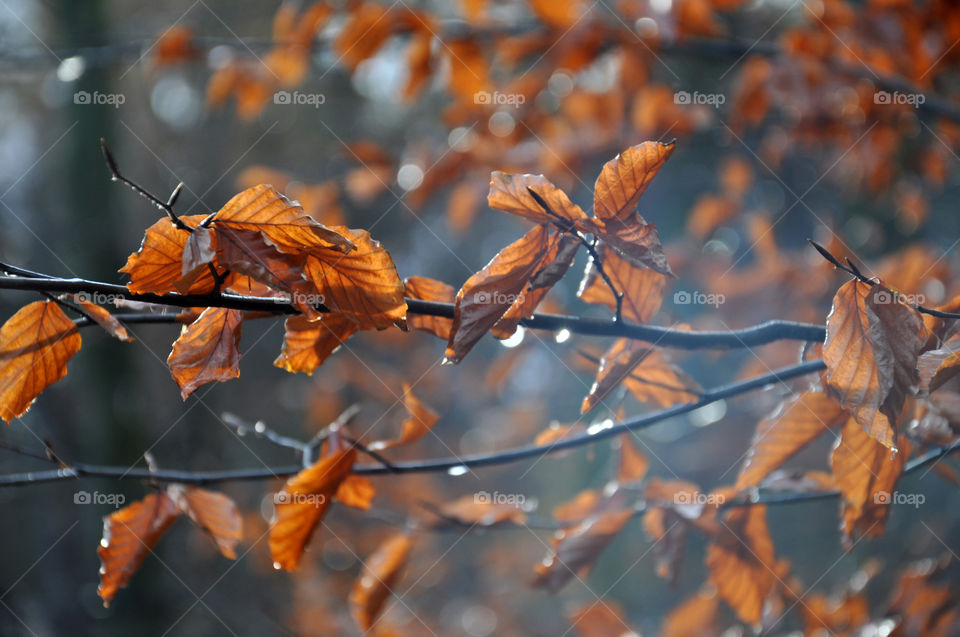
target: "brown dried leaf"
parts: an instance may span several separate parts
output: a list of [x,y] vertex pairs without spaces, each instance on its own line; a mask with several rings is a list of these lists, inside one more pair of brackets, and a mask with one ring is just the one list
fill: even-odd
[[547,213],[527,190],[533,189],[548,205],[553,213],[565,220],[574,223],[585,221],[587,216],[580,207],[570,201],[566,194],[542,175],[522,174],[507,174],[496,170],[491,173],[490,187],[487,199],[489,207],[527,218],[539,224],[548,224],[556,222],[557,218]]
[[434,526],[441,527],[452,523],[462,526],[471,526],[475,525],[487,527],[505,523],[521,524],[526,521],[526,515],[519,502],[507,501],[494,501],[490,493],[482,492],[476,494],[463,496],[452,502],[448,503],[435,512],[442,519]]
[[[187,242],[193,233],[177,228],[168,217],[163,217],[147,229],[139,250],[129,256],[126,265],[119,271],[130,275],[130,282],[126,285],[131,292],[164,294],[176,291],[183,293],[200,294],[211,292],[216,284],[208,268],[196,268],[189,277],[184,278],[184,253]],[[188,226],[196,227],[207,215],[186,215],[179,218]]]
[[365,562],[361,574],[354,583],[350,596],[351,613],[360,628],[365,631],[370,629],[378,617],[386,600],[399,579],[414,540],[409,534],[402,533],[392,537],[382,544]]
[[632,371],[652,350],[649,345],[631,339],[623,338],[617,340],[603,356],[598,367],[596,379],[581,406],[581,413],[587,413],[602,403],[611,392],[617,388]]
[[371,480],[361,476],[351,474],[341,483],[336,492],[335,496],[336,500],[347,506],[363,510],[368,510],[376,494],[376,490]]
[[[452,303],[456,302],[456,290],[448,284],[428,277],[412,276],[404,280],[405,288],[404,295],[409,298],[435,302]],[[409,315],[407,321],[411,328],[428,332],[444,340],[448,340],[453,323],[452,319],[432,316],[418,315]]]
[[576,633],[581,637],[639,637],[639,633],[631,629],[624,618],[624,614],[620,606],[611,600],[600,599],[580,606],[568,614],[570,620]]
[[240,359],[239,345],[243,315],[242,311],[213,307],[204,310],[199,317],[189,325],[183,326],[167,360],[172,376],[179,386],[184,400],[199,387],[210,382],[223,382],[239,377],[240,373],[239,363]]
[[125,342],[129,342],[133,340],[126,329],[115,316],[110,313],[106,308],[96,304],[89,300],[89,295],[82,293],[80,294],[68,295],[68,300],[81,308],[86,315],[92,319],[113,337]]
[[613,222],[630,225],[640,197],[650,182],[673,152],[675,145],[648,141],[627,149],[605,164],[595,183],[594,194],[594,214],[601,226]]
[[585,578],[597,557],[621,530],[633,515],[632,510],[609,510],[594,516],[572,528],[556,532],[551,541],[553,550],[542,562],[536,565],[533,585],[554,592],[558,591],[575,575]]
[[649,468],[649,460],[635,445],[631,439],[633,434],[627,433],[620,436],[620,458],[617,479],[619,483],[627,483],[638,482],[644,478]]
[[75,325],[55,302],[47,301],[38,301],[29,304],[18,311],[6,321],[0,330],[0,417],[8,423],[26,412],[40,393],[47,387],[63,378],[67,373],[67,362],[81,349],[81,337]]
[[718,606],[718,597],[715,593],[701,591],[674,608],[666,617],[661,628],[661,637],[714,637],[720,633],[716,625]]
[[359,330],[359,325],[342,314],[328,313],[313,321],[301,316],[286,318],[284,344],[282,352],[274,362],[274,365],[292,373],[302,372],[310,375],[353,334]]
[[696,382],[671,362],[663,350],[654,350],[645,357],[622,382],[637,400],[651,403],[664,407],[697,401],[702,390]]
[[229,559],[236,559],[235,549],[242,537],[242,520],[233,499],[221,493],[172,483],[165,492],[181,511],[185,513],[199,526],[213,537],[222,555]]
[[823,434],[847,422],[848,414],[832,397],[823,392],[809,391],[782,405],[777,412],[759,423],[748,455],[736,483],[738,489],[757,486],[771,473],[808,444]]
[[349,476],[357,456],[356,449],[348,448],[323,457],[310,467],[288,480],[284,487],[276,496],[275,514],[270,526],[269,545],[275,568],[289,571],[296,568],[307,545],[317,526],[323,518],[342,482]]
[[399,439],[373,442],[368,448],[378,450],[405,445],[420,439],[430,431],[439,418],[439,415],[414,395],[409,384],[403,383],[403,401],[409,417],[404,421]]
[[[660,308],[667,279],[664,275],[647,268],[638,268],[612,250],[601,244],[598,249],[605,270],[617,290],[623,295],[622,306],[623,318],[638,323],[646,323]],[[579,298],[585,302],[603,305],[616,312],[616,299],[610,289],[606,284],[591,259],[588,264],[578,292]]]
[[540,266],[542,258],[551,245],[546,225],[537,225],[522,237],[502,250],[481,270],[469,278],[458,292],[452,331],[446,351],[446,359],[456,364],[467,354],[483,335],[487,333],[517,299]]
[[104,518],[104,533],[97,551],[102,563],[100,571],[101,581],[97,592],[103,600],[105,606],[109,606],[119,588],[125,587],[160,538],[181,512],[165,492],[148,494],[143,500],[136,501]]

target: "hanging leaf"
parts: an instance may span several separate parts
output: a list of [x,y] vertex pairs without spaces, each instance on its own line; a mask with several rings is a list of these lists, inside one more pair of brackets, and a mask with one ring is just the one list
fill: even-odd
[[165,492],[151,494],[113,513],[104,519],[104,529],[98,552],[102,565],[100,571],[101,581],[97,592],[103,600],[105,606],[109,606],[118,589],[125,587],[161,537],[181,512]]
[[624,378],[623,383],[635,398],[643,402],[665,407],[698,401],[702,390],[698,384],[669,360],[664,350],[655,349],[642,359],[632,372]]
[[332,503],[332,499],[340,486],[350,473],[357,457],[356,449],[348,448],[323,457],[310,467],[305,469],[289,480],[275,498],[275,514],[270,526],[269,545],[275,568],[291,571],[297,567],[313,533]]
[[[566,194],[542,175],[523,174],[519,175],[492,171],[489,192],[487,197],[488,205],[492,208],[505,211],[531,220],[539,224],[549,224],[566,221],[574,224],[586,220],[587,216],[580,207],[570,201]],[[532,188],[560,219],[546,212],[530,192]]]
[[67,362],[81,349],[81,337],[74,323],[64,313],[56,303],[48,301],[36,301],[22,308],[7,320],[0,330],[0,417],[9,424],[13,419],[22,416],[41,392],[67,375]]
[[369,445],[370,450],[378,450],[405,445],[420,439],[430,431],[439,418],[438,414],[426,405],[417,397],[413,393],[410,385],[405,383],[403,387],[403,401],[409,417],[404,421],[401,434],[399,439],[375,442]]
[[[622,317],[636,323],[647,323],[660,308],[667,279],[664,275],[647,268],[638,268],[601,243],[597,249],[602,261],[603,267],[617,291],[623,295],[622,306]],[[578,292],[578,297],[587,303],[604,305],[612,311],[616,311],[616,298],[601,276],[598,269],[591,259],[588,264]]]
[[354,583],[350,596],[351,613],[359,627],[365,631],[370,630],[383,608],[384,604],[398,581],[414,540],[409,534],[402,533],[392,537],[385,542],[365,561],[363,569],[359,577]]
[[342,314],[326,313],[320,319],[312,320],[302,316],[296,316],[286,319],[283,351],[273,364],[292,373],[302,372],[310,375],[353,334],[360,329],[357,323]]
[[184,245],[181,260],[181,279],[186,280],[199,268],[205,267],[213,261],[216,255],[213,239],[213,232],[207,228],[196,227],[189,235]]
[[[177,228],[168,217],[163,217],[147,229],[139,250],[129,256],[126,265],[118,271],[130,275],[130,282],[126,285],[132,293],[150,293],[163,294],[178,291],[178,283],[181,293],[202,294],[212,292],[215,286],[215,280],[207,267],[198,267],[191,272],[192,276],[184,276],[184,253],[188,239],[193,235],[190,231]],[[196,227],[205,219],[207,215],[187,215],[179,218],[188,226]]]
[[[426,277],[414,276],[404,280],[405,287],[404,295],[409,298],[433,302],[456,303],[456,290],[451,286],[443,282]],[[410,315],[407,320],[410,327],[414,329],[428,332],[444,340],[448,340],[453,323],[452,319],[434,316],[418,315]]]
[[665,144],[658,142],[643,142],[624,151],[605,164],[595,183],[594,192],[594,213],[600,224],[629,225],[640,198],[648,185],[672,153],[675,147],[673,143]]
[[240,353],[238,348],[241,335],[242,311],[209,307],[192,323],[183,327],[167,360],[172,376],[181,389],[181,395],[184,400],[199,387],[210,382],[222,382],[238,378],[240,374]]
[[534,585],[556,593],[575,575],[584,578],[601,552],[621,530],[633,515],[632,510],[610,510],[592,517],[572,528],[557,532],[551,540],[553,550],[542,562],[536,565]]
[[502,316],[517,299],[540,266],[542,257],[551,246],[546,226],[538,225],[531,229],[522,238],[503,249],[481,270],[468,279],[458,293],[456,303],[452,332],[446,351],[446,360],[455,363],[459,362]]
[[645,455],[637,448],[632,439],[633,433],[625,433],[619,437],[620,441],[620,458],[617,476],[617,481],[622,484],[629,483],[638,482],[644,478],[649,468],[649,461]]
[[661,628],[661,637],[716,637],[720,632],[716,624],[718,608],[718,596],[714,593],[701,591],[682,603],[671,611],[666,617]]
[[442,521],[435,523],[434,527],[442,527],[451,524],[469,527],[476,525],[486,527],[507,523],[520,524],[526,522],[526,514],[523,509],[520,502],[506,501],[494,501],[490,493],[482,492],[472,495],[467,495],[445,505],[434,512]]
[[87,294],[74,294],[67,297],[70,302],[75,304],[81,308],[87,316],[92,319],[113,337],[125,342],[129,342],[133,340],[126,329],[115,316],[114,316],[105,308],[90,301]]
[[339,486],[335,495],[335,499],[339,502],[345,505],[362,510],[368,510],[376,494],[376,490],[372,482],[368,479],[362,476],[350,474]]
[[622,338],[616,341],[604,355],[600,362],[595,380],[581,406],[581,413],[587,413],[602,403],[611,392],[617,388],[632,371],[652,350],[650,346],[631,339]]
[[777,412],[759,423],[748,455],[735,485],[740,489],[759,485],[768,475],[811,442],[823,434],[840,426],[848,420],[848,414],[833,398],[822,392],[810,391],[781,406]]
[[186,513],[191,520],[212,536],[223,556],[229,559],[236,559],[235,548],[242,538],[242,520],[235,503],[231,498],[221,493],[172,483],[167,490],[167,495],[182,512]]
[[395,324],[405,330],[407,307],[404,297],[404,286],[398,275],[393,261],[388,252],[364,230],[354,230],[343,227],[335,227],[336,231],[349,239],[355,247],[346,255],[333,248],[316,248],[309,252],[305,267],[305,274],[321,295],[325,306],[348,317],[358,323],[361,328],[373,328],[382,329]]
[[841,403],[870,435],[887,447],[894,445],[898,420],[908,391],[918,383],[916,369],[918,357],[925,346],[928,334],[918,311],[899,302],[896,294],[879,285],[872,285],[854,280],[843,285],[834,297],[832,309],[827,321],[827,334],[823,349],[823,357],[827,366],[826,381]]
[[600,599],[580,606],[568,614],[571,624],[579,637],[639,637],[639,633],[631,629],[625,620],[623,611],[620,606],[611,600]]
[[774,548],[766,521],[766,507],[755,505],[729,511],[721,532],[707,548],[706,563],[709,570],[709,581],[718,591],[719,595],[734,611],[742,622],[759,626],[763,616],[764,605],[775,589],[777,578]]

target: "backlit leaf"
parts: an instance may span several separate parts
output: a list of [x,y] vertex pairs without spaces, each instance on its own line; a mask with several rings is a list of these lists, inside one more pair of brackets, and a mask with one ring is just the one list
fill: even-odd
[[[647,268],[638,268],[606,246],[600,245],[598,249],[605,270],[618,292],[623,293],[622,314],[625,319],[638,323],[646,323],[659,310],[667,280],[666,276]],[[599,271],[591,260],[588,264],[578,292],[579,298],[585,302],[604,305],[612,311],[616,311],[616,300],[613,293],[600,276]]]
[[487,199],[489,207],[527,218],[539,224],[547,224],[557,222],[557,218],[547,213],[531,194],[528,189],[534,190],[548,205],[553,213],[570,222],[586,221],[587,217],[580,207],[570,201],[566,194],[542,175],[520,174],[508,174],[497,171],[491,172],[490,188]]
[[185,513],[214,539],[222,555],[229,559],[236,559],[235,547],[242,538],[242,520],[233,499],[221,493],[172,483],[167,490],[167,495],[181,511]]
[[560,590],[574,575],[584,578],[601,552],[622,529],[633,515],[632,510],[611,510],[600,513],[569,529],[558,531],[551,540],[553,550],[542,562],[536,565],[535,570],[534,586],[541,587],[553,592]]
[[204,310],[192,324],[183,326],[167,360],[172,376],[181,388],[181,395],[184,400],[201,385],[211,382],[221,382],[240,377],[239,362],[240,358],[239,345],[243,312],[223,308],[211,307]]
[[[183,255],[188,240],[192,233],[176,227],[168,217],[163,217],[147,229],[139,250],[129,256],[126,265],[119,271],[130,275],[130,282],[126,285],[131,292],[164,294],[177,291],[177,283],[184,280],[183,269]],[[213,291],[215,284],[213,277],[206,267],[194,269],[196,276],[189,280],[185,289],[180,289],[181,293],[201,294]],[[179,217],[187,226],[196,227],[207,215],[187,215]]]
[[396,585],[413,543],[412,537],[408,534],[402,533],[392,537],[382,544],[365,562],[362,572],[355,582],[350,595],[351,612],[359,627],[365,631],[370,629],[379,615],[386,600]]
[[669,360],[664,350],[655,349],[641,361],[622,382],[635,398],[640,401],[664,407],[698,401],[701,389],[698,384]]
[[82,294],[68,295],[69,301],[77,305],[82,309],[84,313],[92,319],[112,336],[122,341],[128,342],[133,340],[126,329],[117,318],[110,313],[107,309],[90,301],[88,295]]
[[602,403],[610,393],[618,387],[623,381],[644,358],[650,354],[652,350],[649,345],[630,339],[623,338],[616,341],[604,355],[600,362],[595,380],[581,406],[581,413],[587,413]]
[[594,214],[601,224],[616,222],[624,224],[630,221],[636,209],[640,196],[674,150],[674,144],[665,144],[658,142],[643,142],[624,151],[605,164],[595,183],[594,194]]
[[335,495],[335,499],[344,505],[363,510],[368,510],[376,494],[376,490],[371,480],[359,475],[350,474],[339,486]]
[[439,418],[438,414],[422,402],[412,391],[411,387],[405,383],[403,387],[403,402],[409,417],[404,421],[399,439],[375,442],[370,445],[371,449],[376,450],[405,445],[420,439],[428,433]]
[[615,601],[599,599],[587,603],[575,609],[569,614],[569,618],[577,635],[581,637],[639,637],[639,633],[631,629],[625,620],[623,611]]
[[67,363],[81,348],[81,337],[75,325],[55,302],[48,301],[36,301],[22,308],[7,320],[0,330],[0,417],[8,423],[25,413],[40,393],[47,387],[63,378],[67,372]]
[[[456,299],[456,290],[448,284],[428,277],[413,276],[405,279],[405,296],[409,298],[435,302],[454,303]],[[428,332],[444,340],[448,340],[453,323],[452,319],[440,317],[411,314],[408,318],[408,324],[411,328]]]
[[310,375],[338,348],[353,334],[359,330],[358,324],[342,314],[326,313],[314,321],[302,316],[296,316],[286,319],[284,343],[282,352],[274,362],[274,365],[292,373],[302,372]]
[[674,608],[666,617],[661,628],[661,637],[714,637],[719,634],[716,624],[718,608],[718,596],[714,593],[701,591]]

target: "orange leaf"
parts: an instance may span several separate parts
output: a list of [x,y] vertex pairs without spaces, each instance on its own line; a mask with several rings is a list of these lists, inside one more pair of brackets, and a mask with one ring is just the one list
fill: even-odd
[[650,182],[673,152],[674,144],[663,144],[659,142],[645,142],[626,150],[605,164],[595,183],[594,196],[594,213],[601,226],[610,222],[628,223],[632,219],[639,199]]
[[336,500],[347,506],[363,510],[368,510],[376,494],[376,490],[372,482],[368,479],[362,476],[354,475],[349,475],[339,486],[335,495]]
[[631,439],[633,434],[627,433],[620,436],[620,459],[617,477],[618,483],[628,483],[637,482],[643,479],[647,472],[649,467],[649,461],[645,455],[638,449]]
[[540,563],[536,565],[533,585],[555,592],[564,586],[575,574],[582,578],[586,576],[600,553],[620,531],[633,515],[632,510],[612,510],[600,513],[570,529],[558,531],[551,540],[553,551]]
[[468,279],[458,293],[456,303],[452,332],[446,351],[446,358],[449,362],[458,363],[480,339],[504,314],[517,299],[537,270],[543,257],[550,245],[547,226],[538,224],[520,239],[503,249],[481,270]]
[[576,0],[530,0],[531,9],[542,22],[555,29],[571,29],[583,16],[583,7]]
[[566,194],[542,175],[522,174],[507,174],[496,170],[491,173],[490,187],[487,199],[489,207],[527,218],[539,224],[550,224],[559,220],[545,211],[530,193],[528,189],[534,190],[547,204],[552,211],[563,219],[572,222],[584,221],[588,218],[581,208],[570,201]]
[[620,606],[611,600],[600,599],[587,603],[573,610],[568,616],[577,634],[581,637],[608,637],[612,636],[627,637],[639,637],[639,633],[631,629],[626,622],[623,611]]
[[7,320],[0,330],[0,417],[8,423],[26,412],[40,393],[47,387],[63,378],[67,373],[67,362],[81,349],[81,337],[75,325],[56,303],[48,301],[36,301],[22,308]]
[[883,524],[888,514],[894,491],[909,452],[909,444],[904,441],[903,448],[898,452],[893,452],[870,436],[852,417],[844,424],[839,442],[829,458],[836,486],[843,496],[841,511],[844,540],[849,543],[857,533],[870,537],[880,536],[883,531]]
[[116,317],[111,314],[106,308],[96,304],[89,300],[89,295],[82,293],[68,296],[69,301],[77,305],[83,310],[86,315],[92,319],[112,336],[122,341],[128,342],[133,340],[125,328]]
[[[451,286],[443,282],[426,277],[418,276],[412,276],[404,280],[405,286],[404,295],[409,298],[435,302],[454,303],[456,299],[456,290]],[[410,315],[407,320],[410,328],[428,332],[444,340],[448,340],[453,323],[452,319],[432,316],[418,315]]]
[[335,51],[339,54],[341,62],[351,71],[355,71],[358,65],[374,55],[390,36],[392,31],[388,8],[375,2],[366,2],[355,6],[339,33],[334,44]]
[[707,549],[706,564],[710,572],[709,581],[717,588],[719,595],[736,613],[741,620],[752,625],[760,624],[763,614],[764,605],[776,585],[774,548],[766,521],[766,507],[755,505],[732,510],[728,515],[720,533]]
[[98,593],[103,600],[105,607],[109,605],[119,588],[125,587],[160,538],[179,515],[180,511],[166,493],[154,493],[113,513],[104,519],[104,529],[98,552],[102,565],[100,570],[101,578]]
[[450,92],[464,101],[475,102],[478,92],[488,91],[491,84],[488,69],[488,63],[479,44],[471,37],[447,41],[444,48],[447,53],[450,66],[449,82]]
[[409,415],[403,424],[401,436],[398,440],[378,441],[371,444],[369,448],[376,450],[405,445],[420,439],[428,433],[439,418],[438,414],[422,402],[414,395],[410,386],[405,383],[403,387],[404,395],[403,394],[404,405]]
[[359,577],[354,583],[350,596],[351,612],[359,627],[365,631],[370,629],[379,615],[387,598],[398,581],[413,543],[412,537],[404,532],[392,537],[385,542],[365,561],[363,569]]
[[624,384],[637,400],[654,403],[662,407],[698,401],[701,389],[697,383],[673,364],[663,350],[654,350],[644,358],[624,380]]
[[[130,282],[126,285],[131,292],[164,294],[177,291],[177,284],[183,280],[188,289],[180,289],[181,293],[201,294],[211,292],[214,288],[215,282],[212,275],[207,268],[199,268],[194,271],[196,275],[192,281],[185,281],[183,271],[184,262],[183,254],[191,232],[177,228],[169,218],[165,217],[160,219],[147,229],[139,250],[129,256],[126,265],[119,271],[130,275]],[[187,225],[195,226],[205,219],[206,215],[187,215],[179,218]]]
[[810,391],[781,406],[777,413],[759,423],[748,455],[736,483],[738,489],[757,486],[773,471],[819,436],[843,424],[848,418],[847,412],[833,399],[825,393]]
[[432,47],[433,35],[428,32],[416,33],[411,37],[406,51],[409,71],[409,79],[404,91],[404,98],[408,100],[416,98],[429,79],[432,71]]
[[823,357],[827,366],[826,381],[841,403],[869,434],[887,447],[893,447],[896,435],[896,427],[907,391],[918,383],[916,368],[918,357],[928,338],[927,330],[918,312],[898,301],[896,294],[879,285],[871,285],[854,280],[842,285],[834,297],[831,312],[827,320],[827,334],[823,349]]
[[373,327],[379,329],[395,324],[405,329],[407,308],[403,295],[404,286],[398,275],[393,261],[386,249],[377,241],[372,239],[367,231],[336,227],[336,231],[349,238],[355,248],[345,255],[331,248],[318,248],[311,251],[306,260],[305,274],[323,297],[323,302],[325,306],[355,321],[363,328]]
[[718,606],[718,596],[713,593],[706,593],[701,591],[672,610],[666,617],[661,628],[661,637],[715,637],[719,632],[716,625]]
[[[602,244],[598,248],[604,269],[618,291],[623,295],[622,312],[624,318],[637,323],[646,323],[660,308],[667,279],[664,275],[647,268],[638,268]],[[604,305],[612,311],[616,311],[616,299],[591,260],[588,264],[578,292],[579,298],[585,302]]]
[[188,236],[183,249],[181,259],[181,276],[184,281],[190,280],[190,276],[199,268],[204,267],[213,261],[216,255],[216,251],[213,241],[213,232],[208,228],[197,227]]
[[326,313],[320,318],[312,321],[302,316],[297,316],[286,319],[283,351],[274,362],[274,365],[292,373],[302,372],[310,375],[353,334],[359,330],[359,325],[342,314]]
[[204,310],[196,321],[182,327],[181,334],[175,342],[167,361],[173,377],[180,387],[182,396],[184,400],[200,386],[210,382],[222,382],[239,377],[240,371],[239,367],[240,353],[238,348],[241,334],[242,311],[211,307]]
[[224,494],[199,488],[188,487],[178,484],[171,484],[167,490],[168,497],[199,526],[212,536],[223,556],[229,559],[236,559],[235,547],[242,538],[242,520],[233,500]]
[[630,339],[623,338],[616,341],[604,355],[599,364],[596,379],[581,406],[581,413],[587,413],[602,403],[610,393],[618,387],[621,383],[644,358],[649,355],[652,350],[650,346]]
[[[484,492],[479,492],[473,495],[467,495],[445,505],[435,512],[443,520],[460,525],[471,526],[475,525],[487,527],[510,522],[517,524],[521,524],[526,521],[526,514],[523,509],[521,502],[502,500],[495,501],[491,494]],[[443,526],[442,522],[434,525]]]
[[593,220],[588,220],[585,225],[588,230],[602,239],[605,244],[637,268],[647,268],[665,275],[674,276],[665,256],[656,227],[653,223],[647,223],[638,214],[634,213],[625,220],[612,220],[602,225],[598,224]]
[[276,508],[269,532],[269,545],[275,568],[289,570],[296,568],[313,533],[328,509],[337,490],[350,473],[357,457],[356,449],[348,448],[323,457],[310,467],[305,469],[289,480],[275,498]]
[[216,214],[212,223],[216,226],[222,226],[235,230],[257,231],[280,252],[295,254],[315,248],[335,249],[346,253],[354,248],[353,243],[342,234],[315,221],[297,204],[291,202],[269,185],[261,184],[245,190],[231,198]]

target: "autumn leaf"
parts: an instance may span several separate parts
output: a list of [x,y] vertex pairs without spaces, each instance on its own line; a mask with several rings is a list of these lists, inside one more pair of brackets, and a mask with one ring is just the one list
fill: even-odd
[[581,578],[586,577],[594,562],[605,547],[611,542],[633,515],[632,510],[611,510],[600,513],[569,529],[558,531],[551,540],[553,550],[542,562],[536,565],[533,585],[554,592],[560,590],[575,574]]
[[917,363],[917,369],[921,392],[928,393],[937,389],[960,373],[960,332],[955,331],[936,349],[924,352],[919,357]]
[[[405,289],[403,294],[408,298],[434,302],[451,303],[456,302],[456,290],[448,284],[431,278],[419,276],[412,276],[404,280]],[[440,317],[423,315],[410,315],[407,320],[410,327],[414,329],[428,332],[444,340],[448,340],[453,323],[452,319]]]
[[663,350],[654,349],[623,379],[623,383],[635,398],[641,402],[650,403],[663,407],[699,401],[701,389],[697,383],[670,361]]
[[608,246],[627,261],[637,268],[648,268],[663,275],[674,276],[660,242],[659,234],[654,224],[645,222],[639,215],[635,214],[625,221],[613,220],[599,227],[592,219],[587,222],[588,231],[596,235]]
[[[575,224],[588,218],[580,207],[570,201],[566,194],[542,175],[520,174],[507,174],[496,170],[491,173],[490,187],[487,199],[488,205],[492,208],[505,211],[531,220],[539,224],[548,224],[565,221]],[[534,190],[560,219],[546,212],[529,191]]]
[[223,382],[240,376],[239,362],[240,358],[239,345],[243,312],[224,308],[208,307],[192,324],[183,326],[167,360],[172,376],[181,388],[181,395],[184,400],[200,386],[210,382]]
[[639,637],[639,633],[632,630],[625,620],[623,610],[613,600],[599,599],[578,607],[568,614],[574,629],[580,637]]
[[292,373],[302,372],[310,375],[353,334],[360,329],[358,324],[342,314],[327,313],[314,321],[302,316],[286,318],[283,350],[273,364]]
[[363,510],[368,510],[376,494],[376,490],[372,482],[368,479],[362,476],[352,474],[347,476],[339,486],[335,495],[335,499],[344,505]]
[[111,514],[104,519],[104,529],[98,552],[101,562],[101,581],[97,592],[103,600],[105,606],[109,606],[119,588],[125,587],[160,538],[180,514],[180,510],[165,492],[151,494]]
[[382,329],[395,324],[402,328],[406,327],[407,306],[403,296],[404,286],[398,275],[393,261],[386,249],[366,231],[335,227],[336,231],[349,239],[355,247],[347,254],[341,254],[334,248],[317,248],[310,251],[306,259],[305,274],[321,295],[325,306],[348,317],[358,323],[361,327]]
[[392,29],[389,17],[389,8],[374,2],[363,2],[354,6],[334,43],[334,49],[339,56],[339,60],[350,70],[354,71],[360,63],[374,55],[390,36]]
[[0,415],[8,424],[15,418],[22,416],[44,389],[63,378],[67,373],[67,362],[81,349],[81,337],[75,325],[55,302],[48,301],[36,301],[22,308],[7,320],[0,330]]
[[530,0],[530,7],[539,19],[545,24],[553,28],[565,30],[572,28],[583,16],[583,8],[577,0]]
[[[188,239],[193,235],[190,231],[178,228],[168,217],[163,217],[148,228],[138,251],[130,255],[125,266],[118,271],[130,275],[130,280],[127,286],[130,291],[138,294],[147,293],[163,294],[178,291],[178,283],[185,283],[180,285],[180,293],[201,294],[211,292],[215,286],[215,279],[206,267],[193,270],[194,277],[184,277],[184,253]],[[208,216],[204,215],[187,215],[179,217],[182,222],[192,228],[198,225]]]
[[827,366],[826,381],[841,403],[870,435],[887,447],[894,445],[898,420],[907,392],[918,383],[916,370],[917,360],[927,341],[927,332],[919,313],[899,301],[896,294],[879,285],[871,285],[853,279],[843,285],[834,297],[832,309],[827,321],[827,334],[823,349],[823,357]]
[[489,66],[482,49],[474,38],[467,37],[447,40],[444,47],[450,67],[449,78],[449,86],[451,94],[462,100],[473,103],[476,93],[489,90],[491,83],[488,70]]
[[501,501],[495,501],[488,493],[480,492],[476,494],[463,496],[433,511],[441,519],[433,526],[442,527],[451,524],[470,527],[475,525],[486,527],[507,523],[521,524],[526,521],[526,514],[519,502]]
[[188,236],[184,246],[181,258],[181,280],[186,281],[199,268],[205,267],[213,261],[216,255],[213,238],[213,231],[208,228],[196,227]]
[[650,182],[672,153],[675,147],[673,143],[667,144],[648,141],[627,149],[605,164],[595,183],[594,192],[594,214],[601,225],[618,222],[622,225],[629,225],[640,198]]
[[622,338],[616,341],[604,355],[600,362],[595,380],[581,406],[581,413],[587,413],[602,403],[611,392],[617,388],[632,371],[652,350],[650,346],[631,339]]
[[661,637],[714,637],[720,633],[716,625],[718,609],[718,596],[714,593],[701,591],[682,603],[671,611],[666,617],[661,627]]
[[263,237],[280,252],[292,254],[315,248],[333,249],[345,253],[354,249],[354,244],[343,234],[316,222],[297,204],[291,202],[270,185],[261,184],[242,191],[229,200],[213,217],[212,222],[215,228],[223,227],[235,230],[259,231]]
[[677,582],[680,572],[680,566],[683,559],[690,527],[687,520],[675,508],[658,506],[649,508],[644,514],[642,523],[645,531],[654,542],[652,549],[656,559],[655,563],[657,575],[673,584]]
[[[622,306],[622,314],[625,319],[642,324],[648,322],[660,307],[667,280],[666,276],[647,268],[638,268],[602,244],[597,248],[604,269],[617,291],[623,295]],[[596,265],[592,260],[588,264],[578,292],[579,298],[587,303],[604,305],[615,313],[617,305],[615,296],[602,278]]]
[[620,436],[620,457],[617,478],[618,483],[631,483],[641,481],[646,474],[649,467],[649,461],[645,455],[637,449],[631,438],[633,434],[628,433]]
[[229,559],[236,559],[235,549],[242,537],[242,520],[233,499],[221,493],[172,483],[167,490],[167,494],[180,510],[188,515],[191,520],[212,536],[223,556]]
[[365,631],[370,629],[382,610],[386,600],[396,585],[413,543],[412,537],[406,533],[400,533],[387,540],[365,561],[362,572],[355,582],[350,595],[351,612],[359,627]]
[[776,566],[774,548],[766,521],[766,506],[755,505],[732,510],[727,515],[721,532],[707,548],[706,563],[709,573],[709,581],[718,591],[719,595],[734,611],[743,622],[753,625],[759,625],[762,619],[764,606],[771,593],[775,590],[776,578]]
[[89,300],[89,295],[83,294],[74,294],[68,296],[68,300],[80,307],[87,316],[98,324],[113,337],[125,342],[128,342],[133,340],[126,329],[117,318],[110,313],[106,308],[96,304]]
[[270,526],[269,545],[275,568],[291,571],[296,568],[313,533],[331,505],[334,496],[342,483],[350,473],[357,457],[356,449],[348,448],[327,455],[289,480],[276,496],[275,514]]
[[841,517],[844,541],[849,545],[856,534],[872,537],[881,535],[892,501],[892,496],[909,452],[909,444],[904,440],[898,453],[894,452],[870,436],[852,417],[843,426],[840,438],[830,457],[830,463],[836,487],[842,494]]
[[759,485],[769,474],[819,436],[842,425],[849,417],[847,413],[833,398],[822,392],[810,391],[781,406],[777,412],[759,423],[748,455],[736,483],[738,490]]
[[577,494],[574,498],[555,507],[553,511],[553,518],[563,525],[571,525],[581,522],[591,515],[597,512],[606,501],[599,491],[591,489],[586,489]]
[[378,450],[405,445],[420,439],[428,433],[439,418],[438,414],[420,400],[412,391],[410,385],[405,383],[403,387],[403,401],[409,417],[404,421],[399,439],[383,441],[377,441],[369,445],[369,449]]
[[469,278],[458,292],[451,336],[446,351],[446,358],[449,362],[458,363],[501,317],[516,300],[540,266],[541,259],[550,246],[546,225],[537,225],[520,239],[503,249],[481,270]]

